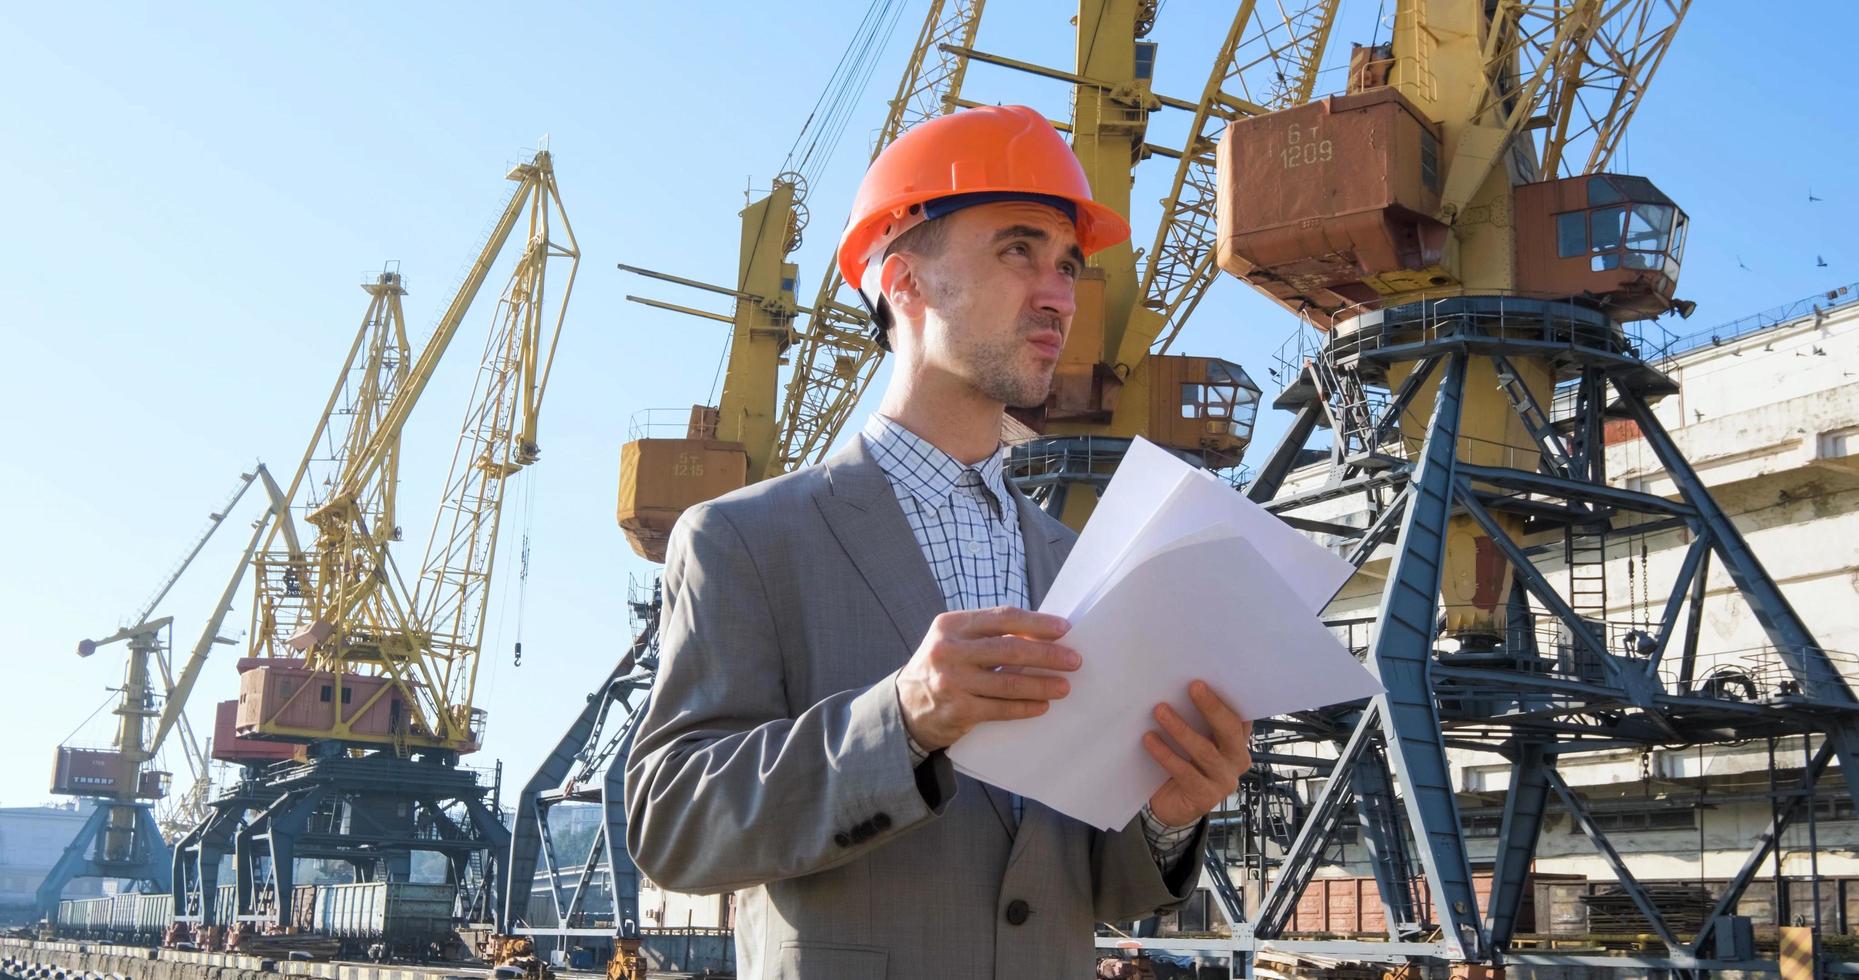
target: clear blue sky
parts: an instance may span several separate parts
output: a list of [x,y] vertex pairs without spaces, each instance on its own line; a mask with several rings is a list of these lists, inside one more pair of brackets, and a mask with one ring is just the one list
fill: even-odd
[[[241,472],[259,458],[286,474],[295,464],[367,299],[356,285],[386,259],[403,263],[409,319],[423,329],[506,191],[502,173],[547,134],[584,258],[542,424],[532,521],[513,508],[505,521],[507,557],[526,528],[533,544],[520,669],[510,664],[517,605],[508,573],[497,582],[478,702],[491,711],[488,750],[520,784],[627,642],[626,584],[651,568],[629,552],[613,520],[618,451],[633,412],[710,400],[723,335],[720,325],[624,303],[629,291],[724,311],[717,299],[617,273],[617,261],[723,282],[734,274],[742,190],[774,175],[866,4],[487,4],[113,6],[8,5],[0,9],[0,171],[12,232],[0,239],[0,303],[11,425],[0,488],[0,615],[12,637],[3,656],[8,746],[0,755],[0,801],[46,800],[53,748],[76,729],[78,745],[108,742],[107,715],[79,727],[121,679],[121,647],[80,661],[75,642],[111,631],[147,595]],[[1700,304],[1689,331],[1859,279],[1853,109],[1842,73],[1859,20],[1852,5],[1822,0],[1755,17],[1744,4],[1697,3],[1635,124],[1620,163],[1654,179],[1694,221],[1680,294]],[[409,429],[401,487],[412,562],[417,560],[465,401],[464,381],[491,311],[484,300]],[[910,3],[836,158],[808,200],[814,221],[797,260],[810,298],[923,9]],[[1174,350],[1237,359],[1258,377],[1295,326],[1288,316],[1223,280]],[[1195,98],[1231,9],[1207,0],[1170,0],[1157,26],[1159,92]],[[1069,68],[1073,41],[1065,5],[994,0],[979,43],[986,50]],[[178,646],[188,646],[242,541],[249,505],[170,599]],[[1063,117],[1065,87],[977,65],[964,94],[981,101],[1024,101]],[[1148,243],[1171,163],[1146,163],[1135,190],[1137,243]],[[235,648],[220,647],[194,700],[203,732],[213,701],[233,696]],[[1371,34],[1376,2],[1346,0],[1328,63]],[[1150,139],[1178,144],[1183,124],[1162,114]],[[1284,425],[1264,417],[1255,461]],[[244,591],[232,626],[244,629],[250,598]]]

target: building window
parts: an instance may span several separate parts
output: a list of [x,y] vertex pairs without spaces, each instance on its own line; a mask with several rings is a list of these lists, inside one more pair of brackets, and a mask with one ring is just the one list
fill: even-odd
[[[1815,800],[1813,816],[1816,822],[1827,821],[1850,820],[1854,818],[1855,812],[1852,800],[1844,795],[1838,797],[1824,798]],[[1804,821],[1797,820],[1797,826]]]
[[1467,838],[1495,838],[1500,835],[1503,819],[1501,814],[1475,814],[1461,816],[1462,831]]
[[1859,427],[1851,427],[1843,429],[1821,433],[1818,440],[1819,458],[1830,459],[1853,455],[1859,451]]
[[[1693,830],[1697,829],[1696,810],[1688,806],[1672,806],[1658,809],[1591,813],[1594,824],[1605,834],[1669,830]],[[1582,834],[1579,822],[1571,821],[1571,833]]]

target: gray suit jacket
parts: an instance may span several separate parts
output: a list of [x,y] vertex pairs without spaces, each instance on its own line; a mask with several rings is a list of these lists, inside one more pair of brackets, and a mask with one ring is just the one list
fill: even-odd
[[[1137,821],[1117,833],[1103,833],[1029,800],[1016,834],[1008,794],[955,773],[942,751],[912,770],[893,681],[945,603],[886,478],[860,438],[823,464],[757,484],[686,511],[670,537],[663,587],[661,662],[654,692],[639,724],[626,773],[628,851],[645,875],[666,889],[701,894],[737,890],[737,965],[743,978],[1079,978],[1094,975],[1094,922],[1138,919],[1176,906],[1192,895],[1207,826],[1164,881]],[[1029,594],[1036,607],[1076,536],[1014,491],[1025,543]]]

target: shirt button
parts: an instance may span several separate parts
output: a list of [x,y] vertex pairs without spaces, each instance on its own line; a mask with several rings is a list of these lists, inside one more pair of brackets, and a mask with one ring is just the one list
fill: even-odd
[[965,550],[968,555],[973,556],[978,556],[982,554],[984,549],[980,542],[970,541],[965,544]]

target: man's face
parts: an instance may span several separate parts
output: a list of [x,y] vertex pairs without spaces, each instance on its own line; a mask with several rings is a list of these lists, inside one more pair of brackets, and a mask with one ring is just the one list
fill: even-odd
[[943,250],[914,263],[926,310],[919,352],[921,366],[963,380],[984,397],[1020,408],[1043,404],[1075,311],[1074,285],[1084,263],[1072,222],[1054,208],[1028,202],[1005,202],[966,208],[940,219],[949,223]]

